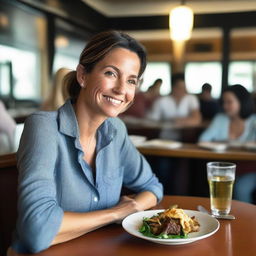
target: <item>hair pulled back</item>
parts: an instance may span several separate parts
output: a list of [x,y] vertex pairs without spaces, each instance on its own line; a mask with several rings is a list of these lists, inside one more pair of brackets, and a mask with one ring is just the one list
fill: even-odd
[[[146,52],[144,47],[132,37],[125,33],[116,31],[104,31],[93,36],[88,43],[81,53],[80,57],[79,62],[84,67],[86,72],[90,73],[98,62],[100,62],[109,52],[115,48],[124,48],[129,50],[137,54],[140,60],[140,68],[138,76],[141,77],[145,69],[146,65]],[[72,101],[76,101],[79,94],[81,88],[77,80],[76,75],[76,71],[71,71],[65,79],[66,87],[67,85],[69,95]]]

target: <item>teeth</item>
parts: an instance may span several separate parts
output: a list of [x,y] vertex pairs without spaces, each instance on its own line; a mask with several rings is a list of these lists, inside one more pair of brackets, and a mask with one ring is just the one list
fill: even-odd
[[120,100],[114,99],[110,97],[106,96],[106,99],[111,102],[115,104],[120,104],[123,102]]

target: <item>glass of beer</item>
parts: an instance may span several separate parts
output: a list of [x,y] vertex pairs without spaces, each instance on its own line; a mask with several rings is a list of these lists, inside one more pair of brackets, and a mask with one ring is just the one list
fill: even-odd
[[224,215],[229,214],[231,208],[232,196],[233,186],[235,178],[235,174],[236,166],[234,163],[222,162],[208,162],[207,165],[207,174],[210,192],[210,198],[211,210],[213,215]]

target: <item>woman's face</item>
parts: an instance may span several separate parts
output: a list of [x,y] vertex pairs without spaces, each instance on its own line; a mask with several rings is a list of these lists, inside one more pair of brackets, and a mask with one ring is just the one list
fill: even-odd
[[228,116],[233,117],[238,116],[240,111],[240,103],[238,99],[237,98],[234,93],[230,92],[225,92],[223,95],[223,107],[225,112]]
[[89,109],[93,115],[97,114],[104,117],[115,117],[120,113],[126,110],[129,104],[133,101],[136,88],[139,82],[138,76],[140,68],[140,60],[136,53],[124,48],[116,48],[111,51],[99,62],[98,62],[90,73],[86,73],[86,70],[83,76],[85,88],[81,90],[87,109]]

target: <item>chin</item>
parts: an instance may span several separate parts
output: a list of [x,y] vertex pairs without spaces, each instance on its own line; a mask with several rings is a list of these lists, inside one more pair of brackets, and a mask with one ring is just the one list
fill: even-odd
[[109,109],[107,112],[106,110],[104,111],[106,116],[109,117],[116,117],[118,116],[127,110],[127,107],[121,107],[123,108],[115,109]]
[[109,118],[110,117],[116,117],[122,112],[118,111],[108,111],[110,112],[105,112],[105,116]]

